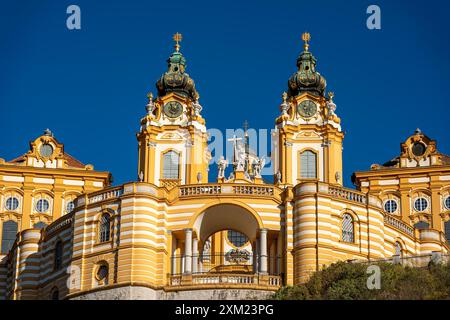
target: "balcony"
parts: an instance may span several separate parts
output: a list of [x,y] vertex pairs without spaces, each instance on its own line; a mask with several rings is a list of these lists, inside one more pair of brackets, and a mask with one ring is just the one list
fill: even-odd
[[169,281],[170,287],[177,287],[176,290],[185,289],[192,289],[193,287],[200,286],[203,288],[219,288],[224,287],[228,288],[230,287],[252,289],[275,290],[279,289],[282,285],[281,276],[272,275],[250,274],[228,273],[208,273],[204,274],[194,274],[190,276],[180,275],[171,275]]
[[180,198],[187,197],[195,196],[216,195],[242,195],[261,196],[270,197],[275,196],[276,191],[276,187],[272,186],[262,185],[224,184],[220,184],[186,185],[179,187],[179,194]]
[[402,221],[393,217],[394,216],[386,215],[384,217],[384,223],[387,225],[391,226],[404,233],[412,237],[414,237],[414,228],[408,225]]
[[[280,257],[274,256],[269,256],[267,260],[269,268],[267,273],[262,273],[258,271],[261,257],[252,255],[252,253],[245,251],[234,250],[226,253],[218,253],[193,255],[187,259],[185,255],[176,255],[172,257],[172,274],[168,274],[168,287],[172,290],[188,290],[199,287],[204,288],[237,288],[244,289],[277,290],[282,285]],[[184,267],[192,259],[192,272],[186,273]]]

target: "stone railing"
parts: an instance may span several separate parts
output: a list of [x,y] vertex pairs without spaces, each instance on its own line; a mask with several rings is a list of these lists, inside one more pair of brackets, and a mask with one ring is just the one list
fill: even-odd
[[162,187],[166,187],[167,189],[171,189],[180,185],[181,181],[181,179],[160,179],[160,184]]
[[275,190],[273,186],[255,185],[229,184],[206,184],[204,185],[187,185],[179,187],[180,191],[180,197],[192,196],[201,195],[234,195],[232,194],[241,195],[266,196],[272,196],[275,194]]
[[88,195],[88,204],[91,204],[103,201],[108,199],[120,197],[123,193],[123,187],[122,186],[118,187],[117,187],[101,191],[102,192],[96,192]]
[[385,215],[384,218],[384,223],[395,228],[413,237],[414,235],[414,228],[408,225],[402,221],[393,217],[389,215]]
[[329,194],[335,197],[348,200],[357,202],[362,204],[366,204],[367,202],[367,198],[366,194],[357,191],[335,186],[329,186],[328,189],[328,194]]
[[61,217],[52,223],[48,226],[47,226],[45,230],[46,234],[50,234],[72,223],[74,218],[74,214],[72,212]]
[[178,275],[172,275],[169,282],[171,286],[193,286],[200,285],[203,287],[206,285],[220,286],[221,285],[232,285],[248,287],[253,287],[260,286],[269,287],[276,289],[282,285],[281,278],[280,276],[270,275],[247,274],[229,273],[205,273],[203,274],[193,274],[189,281],[184,281],[184,276]]

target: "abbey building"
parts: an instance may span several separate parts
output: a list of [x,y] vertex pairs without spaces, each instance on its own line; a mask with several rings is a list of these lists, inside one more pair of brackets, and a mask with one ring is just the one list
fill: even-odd
[[216,163],[219,175],[210,177],[208,168],[211,157],[206,123],[194,81],[186,72],[186,59],[180,51],[181,35],[175,34],[175,50],[167,60],[168,68],[156,83],[157,95],[148,94],[146,113],[140,121],[137,135],[138,153],[137,180],[111,187],[111,176],[73,158],[49,129],[30,143],[29,151],[13,160],[0,159],[0,299],[248,299],[268,296],[282,286],[302,283],[315,271],[336,261],[408,260],[412,257],[448,256],[450,232],[450,157],[440,153],[436,142],[417,129],[401,143],[397,156],[383,164],[376,164],[366,171],[356,172],[352,176],[356,189],[343,188],[342,145],[344,134],[332,92],[326,92],[326,80],[317,70],[317,62],[309,47],[310,36],[306,32],[303,36],[304,48],[296,60],[297,69],[290,78],[279,108],[281,114],[274,120],[276,136],[270,160],[274,169],[269,180],[261,174],[269,160],[259,156],[249,148],[247,135],[233,138],[233,159],[220,158]]

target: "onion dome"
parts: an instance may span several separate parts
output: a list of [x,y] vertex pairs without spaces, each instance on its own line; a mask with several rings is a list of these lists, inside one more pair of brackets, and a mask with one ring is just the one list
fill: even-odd
[[305,92],[307,92],[319,96],[323,96],[326,88],[326,81],[324,77],[320,75],[320,73],[316,71],[316,65],[317,61],[310,51],[308,51],[309,47],[308,41],[310,41],[311,37],[309,33],[304,33],[301,39],[305,42],[304,46],[304,50],[297,59],[297,63],[298,71],[292,75],[288,82],[288,96],[296,96]]
[[172,92],[177,93],[185,97],[188,97],[195,101],[198,95],[197,90],[196,92],[194,82],[185,71],[186,67],[186,60],[180,51],[179,53],[180,46],[179,43],[182,38],[182,34],[177,33],[172,37],[176,43],[175,46],[175,52],[173,52],[167,61],[168,65],[168,71],[163,74],[161,78],[157,81],[156,86],[160,97]]

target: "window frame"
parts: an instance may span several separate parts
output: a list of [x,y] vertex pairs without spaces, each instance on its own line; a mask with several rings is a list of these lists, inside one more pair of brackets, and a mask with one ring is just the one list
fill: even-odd
[[[16,239],[17,235],[19,231],[19,225],[17,221],[13,220],[7,220],[3,221],[1,226],[2,234],[1,239],[0,254],[5,255],[10,251]],[[13,237],[6,239],[5,240],[5,235],[10,234],[12,234],[12,230],[5,230],[5,225],[9,225],[14,223],[15,227],[15,233]],[[8,248],[5,252],[4,247],[4,246],[7,241],[8,243]]]
[[[315,150],[310,148],[306,148],[299,151],[299,157],[298,155],[299,163],[299,179],[302,180],[307,179],[311,180],[315,180],[318,179],[319,173],[319,161],[318,152]],[[308,176],[302,176],[302,167],[303,169],[302,162],[302,155],[307,153],[310,154],[314,155],[314,164],[315,176],[313,177],[309,176],[309,170],[308,166],[309,164],[308,159],[307,161],[306,168],[307,166],[306,172],[307,170],[306,175]]]
[[[226,231],[226,239],[227,241],[232,247],[237,248],[242,248],[246,246],[249,242],[249,238],[243,233],[232,229],[230,229]],[[233,241],[233,239],[241,238],[241,235],[246,241],[242,243],[243,244],[239,246],[237,245]],[[230,233],[234,233],[234,236],[233,234],[230,238]]]
[[[348,243],[351,244],[356,244],[355,219],[350,213],[345,213],[342,215],[341,224],[341,238],[342,242]],[[346,217],[349,217],[351,221],[350,223],[351,229],[351,234],[350,231],[345,229],[346,225],[345,226]],[[347,239],[347,235],[351,237],[350,239]]]
[[[181,176],[181,175],[182,153],[179,151],[175,149],[169,149],[162,152],[161,157],[161,179],[164,180],[179,180]],[[178,160],[178,164],[173,166],[173,167],[177,169],[177,174],[176,178],[171,174],[168,176],[165,175],[166,167],[165,165],[166,161],[165,163],[166,156],[169,154],[174,154],[176,155]],[[168,172],[172,173],[172,167],[170,167]],[[171,157],[171,161],[172,163],[172,159]]]
[[[8,196],[5,201],[5,205],[4,207],[6,211],[16,211],[20,206],[20,200],[15,196]],[[10,200],[13,201],[15,200],[17,205],[13,208],[8,208],[8,203]]]
[[[450,195],[447,195],[444,199],[443,203],[444,205],[444,209],[449,210],[450,210]],[[448,200],[448,204],[447,202]]]
[[[72,212],[74,210],[75,206],[74,200],[68,200],[65,206],[65,212],[68,214]],[[70,211],[69,210],[68,208],[69,206],[70,203],[72,207]]]
[[[397,200],[393,199],[386,199],[384,203],[383,208],[386,213],[393,214],[397,212],[399,207],[398,202]],[[395,203],[395,210],[391,211],[387,210],[386,207],[388,204],[389,203]],[[391,207],[392,209],[392,206]]]
[[[413,203],[413,207],[416,212],[426,212],[429,207],[429,201],[426,197],[422,196],[419,196],[415,198]],[[426,204],[424,208],[421,209],[416,207],[418,206],[416,205],[420,200],[420,204],[423,204],[423,200],[425,204]]]
[[[48,199],[41,197],[36,202],[35,206],[35,210],[37,213],[44,214],[49,212],[50,210],[50,201]],[[40,210],[39,208],[39,204],[46,202],[47,204],[47,209],[44,211]]]
[[[99,218],[98,233],[98,243],[106,243],[112,240],[112,219],[111,215],[107,212],[103,212],[100,216]],[[104,228],[105,224],[103,220],[106,216],[108,219],[108,228]]]

